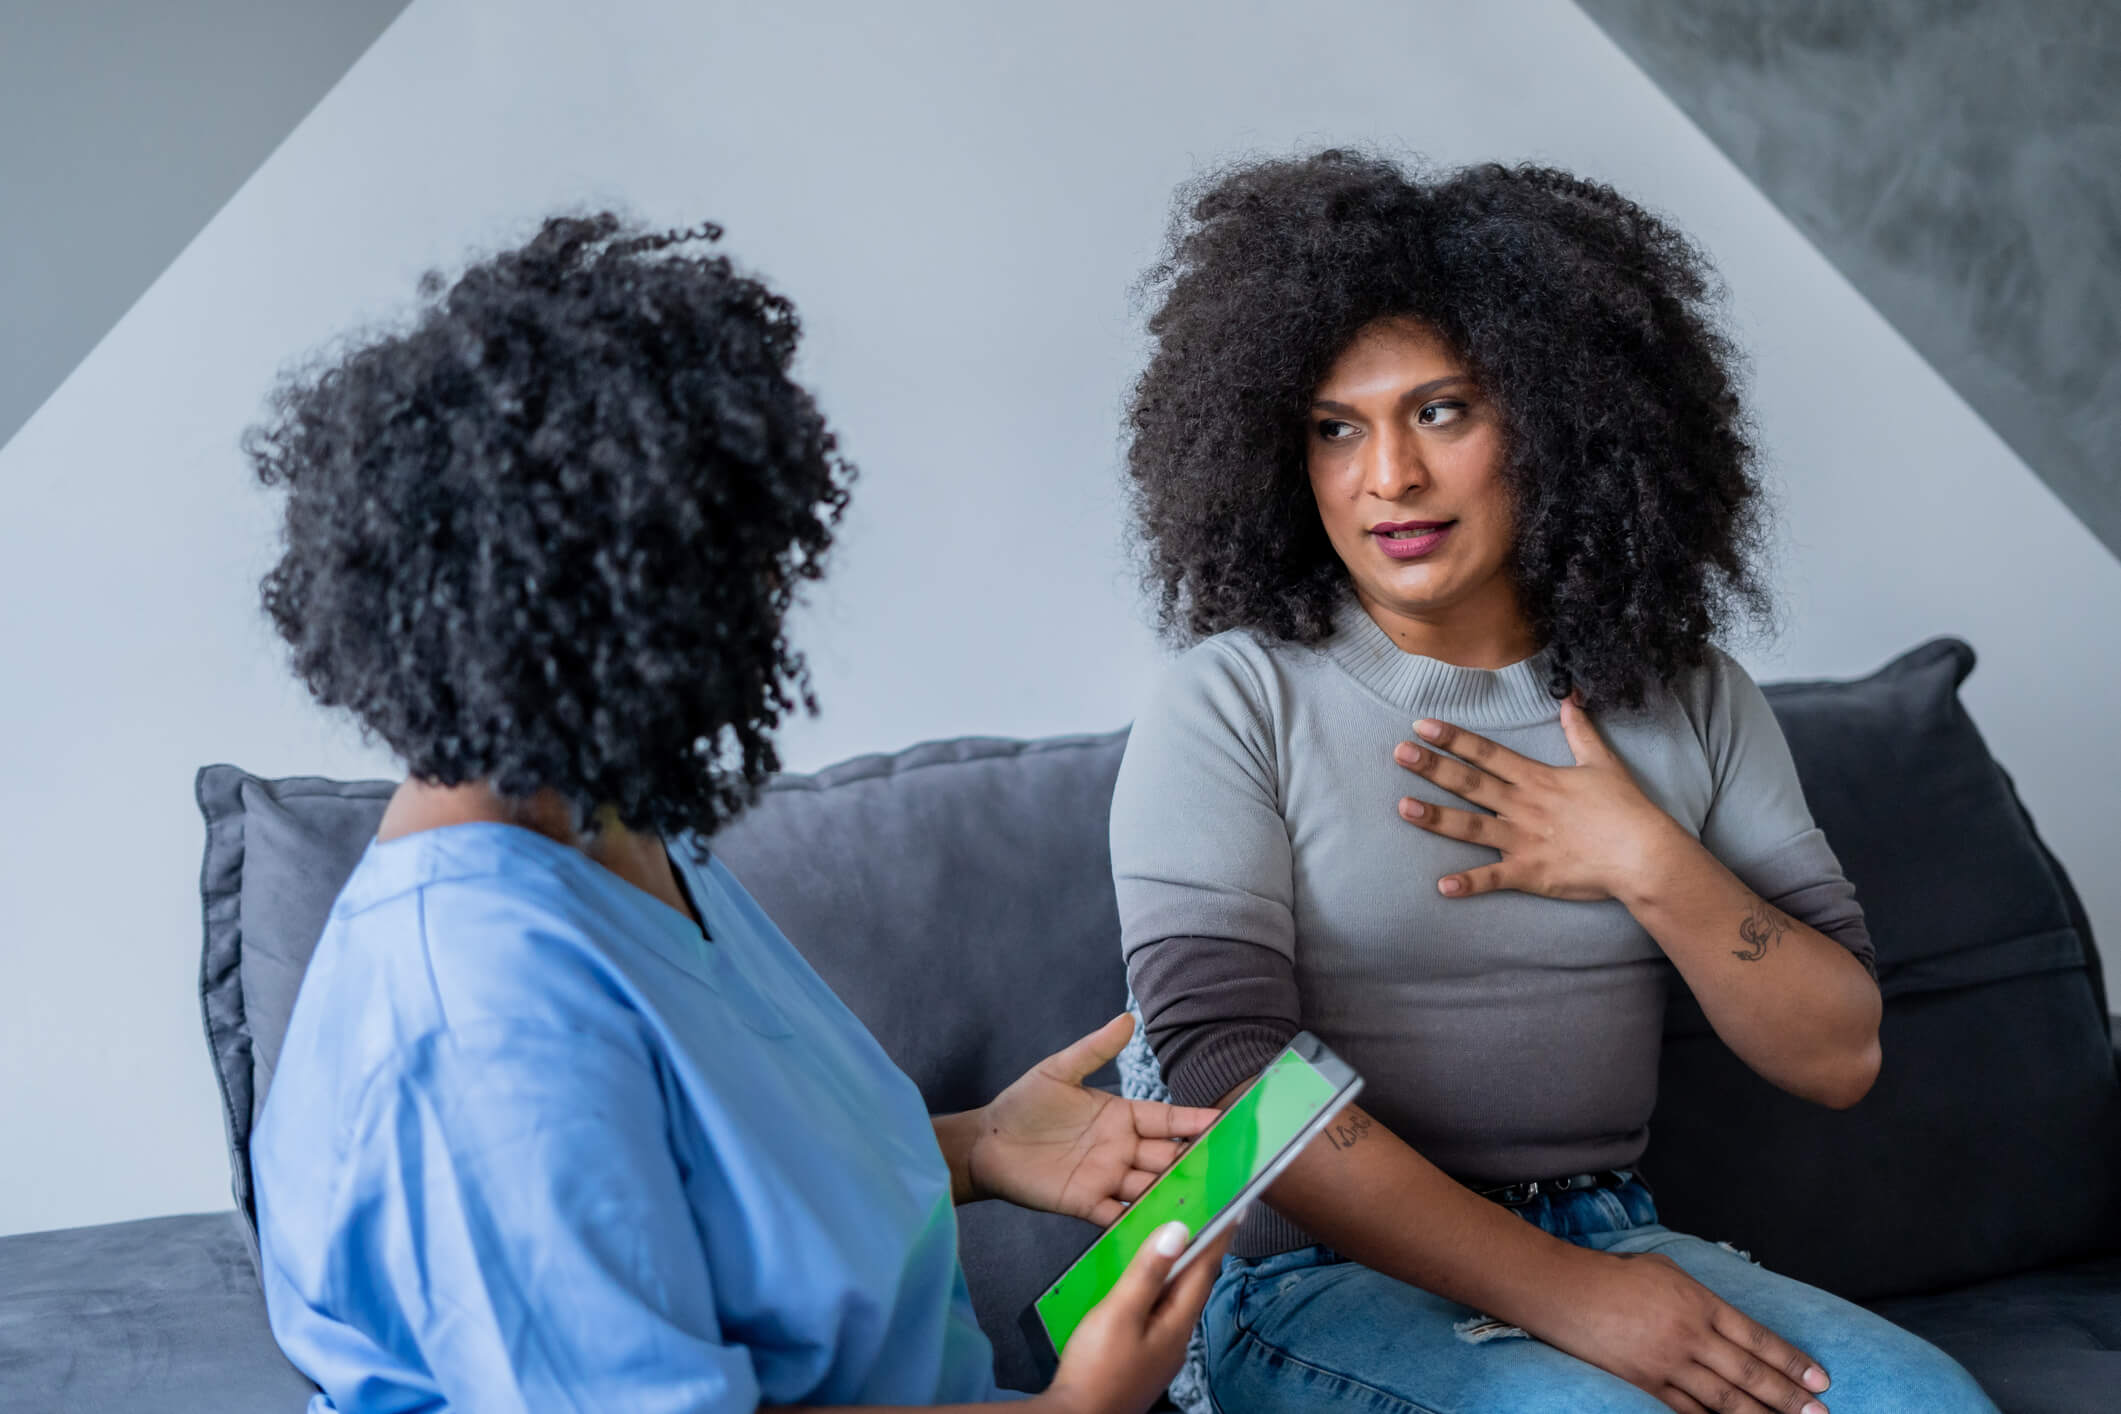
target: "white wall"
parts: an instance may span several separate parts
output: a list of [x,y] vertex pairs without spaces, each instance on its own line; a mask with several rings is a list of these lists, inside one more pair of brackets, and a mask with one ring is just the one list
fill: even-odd
[[254,579],[271,558],[271,504],[249,486],[233,445],[281,363],[350,325],[400,310],[423,267],[521,237],[539,212],[568,203],[623,202],[654,222],[724,221],[731,246],[795,296],[810,320],[807,370],[865,472],[833,578],[799,628],[815,659],[826,713],[785,736],[794,767],[963,731],[1034,734],[1121,724],[1157,660],[1120,549],[1116,413],[1138,351],[1126,288],[1157,245],[1172,185],[1215,158],[1350,138],[1402,143],[1445,161],[1536,156],[1611,180],[1673,214],[1720,259],[1757,364],[1757,411],[1785,500],[1790,632],[1749,661],[1763,674],[1861,672],[1926,634],[1958,631],[1985,654],[1968,698],[2114,944],[2121,931],[2108,779],[2121,751],[2110,704],[2121,698],[2121,568],[1578,11],[1555,0],[1453,6],[1436,3],[787,6],[417,0],[0,455],[0,658],[10,673],[0,706],[9,807],[0,823],[0,1232],[226,1206],[219,1118],[195,1009],[199,825],[188,796],[194,766],[227,758],[264,772],[373,773],[388,765],[298,696],[254,607]]

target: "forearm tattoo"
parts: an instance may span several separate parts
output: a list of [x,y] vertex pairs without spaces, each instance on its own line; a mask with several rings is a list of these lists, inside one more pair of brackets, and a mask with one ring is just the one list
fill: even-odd
[[1757,962],[1765,956],[1770,946],[1790,930],[1790,924],[1780,913],[1763,901],[1756,901],[1751,910],[1739,925],[1739,937],[1747,944],[1746,948],[1733,950],[1732,955],[1742,962]]
[[1329,1126],[1325,1134],[1336,1149],[1345,1150],[1354,1147],[1373,1127],[1373,1122],[1367,1115],[1357,1112]]

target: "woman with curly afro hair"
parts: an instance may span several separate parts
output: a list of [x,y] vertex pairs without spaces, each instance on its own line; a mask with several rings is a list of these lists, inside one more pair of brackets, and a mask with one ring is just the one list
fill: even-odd
[[1713,641],[1737,617],[1762,613],[1760,489],[1728,344],[1716,329],[1707,265],[1677,231],[1607,187],[1549,169],[1487,165],[1431,175],[1361,153],[1240,165],[1185,193],[1164,260],[1150,272],[1152,354],[1130,404],[1129,474],[1148,575],[1168,629],[1189,642],[1135,724],[1112,808],[1113,861],[1130,982],[1165,1084],[1185,1104],[1224,1104],[1301,1028],[1315,1033],[1367,1078],[1363,1100],[1291,1169],[1241,1231],[1205,1316],[1205,1376],[1223,1410],[1415,1409],[1477,1414],[1609,1411],[1972,1411],[1991,1405],[1948,1357],[1872,1314],[1663,1226],[1635,1173],[1653,1104],[1669,973],[1676,968],[1727,1045],[1774,1085],[1828,1107],[1854,1105],[1877,1074],[1880,1003],[1862,911],[1803,799],[1786,744],[1760,690]]
[[[253,1145],[262,1273],[275,1337],[339,1414],[426,1409],[733,1411],[772,1405],[980,1404],[1001,1398],[959,1268],[951,1203],[993,1197],[1109,1223],[1213,1114],[1118,1100],[1077,1083],[1126,1043],[1125,1017],[1048,1060],[978,1112],[930,1118],[918,1093],[700,841],[745,804],[774,762],[772,730],[809,692],[781,622],[799,585],[818,576],[853,477],[812,398],[788,376],[799,329],[790,303],[705,248],[718,230],[642,235],[603,215],[549,220],[529,244],[427,286],[418,319],[288,383],[247,445],[262,481],[285,492],[284,555],[264,581],[264,603],[318,701],[347,709],[400,757],[407,775],[335,906],[304,979]],[[1143,1409],[1176,1369],[1215,1271],[1206,1261],[1164,1286],[1184,1234],[1160,1231],[1071,1343],[1042,1405],[1062,1412]]]

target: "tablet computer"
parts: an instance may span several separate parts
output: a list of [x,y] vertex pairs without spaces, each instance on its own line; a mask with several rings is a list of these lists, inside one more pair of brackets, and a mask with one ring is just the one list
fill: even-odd
[[1050,1376],[1078,1323],[1110,1290],[1145,1240],[1166,1222],[1182,1220],[1194,1236],[1170,1273],[1173,1278],[1237,1217],[1244,1205],[1263,1192],[1361,1090],[1362,1082],[1355,1072],[1311,1033],[1302,1032],[1271,1061],[1207,1132],[1195,1140],[1140,1198],[1025,1310],[1021,1323],[1035,1355]]

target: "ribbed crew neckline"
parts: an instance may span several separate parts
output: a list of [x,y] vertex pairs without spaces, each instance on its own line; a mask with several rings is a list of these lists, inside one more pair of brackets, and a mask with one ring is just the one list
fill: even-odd
[[1476,729],[1526,726],[1558,719],[1559,705],[1546,689],[1548,657],[1544,650],[1499,669],[1464,667],[1402,650],[1349,592],[1336,609],[1333,634],[1321,646],[1322,651],[1353,678],[1410,713]]

